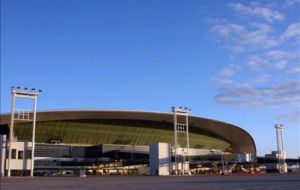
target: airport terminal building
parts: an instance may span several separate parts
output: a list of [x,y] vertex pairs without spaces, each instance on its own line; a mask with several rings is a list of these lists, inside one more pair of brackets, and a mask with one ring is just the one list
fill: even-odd
[[[34,170],[39,171],[48,169],[53,170],[79,168],[84,168],[92,173],[94,172],[118,171],[121,167],[123,172],[129,172],[131,166],[139,166],[143,165],[143,171],[149,164],[149,145],[161,142],[172,145],[174,141],[174,122],[172,113],[151,112],[143,111],[121,110],[61,110],[57,111],[41,111],[37,112],[36,125],[36,136],[34,156]],[[241,128],[225,122],[193,116],[188,116],[189,134],[189,160],[196,166],[200,166],[199,162],[205,158],[208,160],[214,159],[212,155],[222,155],[227,154],[238,155],[241,162],[246,161],[255,161],[256,147],[253,139],[250,134]],[[15,143],[11,150],[12,175],[20,175],[21,171],[23,176],[30,168],[29,160],[31,159],[31,154],[32,122],[19,122],[14,124],[14,131]],[[3,114],[0,121],[1,143],[1,158],[0,169],[2,177],[6,172],[7,168],[7,141],[9,134],[10,118],[11,114]],[[178,142],[181,147],[186,147],[184,136],[178,135]],[[146,175],[146,171],[141,173]]]

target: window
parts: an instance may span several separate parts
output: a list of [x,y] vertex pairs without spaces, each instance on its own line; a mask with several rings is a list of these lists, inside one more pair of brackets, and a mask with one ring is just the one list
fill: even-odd
[[12,149],[11,152],[11,159],[16,159],[16,149]]
[[18,159],[23,159],[24,155],[24,151],[18,151]]
[[25,159],[31,159],[32,150],[25,150]]

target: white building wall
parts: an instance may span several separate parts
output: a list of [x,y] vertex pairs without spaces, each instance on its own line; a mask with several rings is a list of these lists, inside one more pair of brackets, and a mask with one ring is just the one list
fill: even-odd
[[[26,158],[26,154],[25,152],[29,153],[28,150],[31,150],[32,146],[32,144],[31,142],[23,141],[25,142],[19,141],[15,141],[17,142],[11,142],[11,147],[12,151],[14,149],[16,150],[15,157],[16,158],[12,158],[10,162],[10,169],[13,170],[30,170],[31,168],[31,159]],[[21,157],[20,153],[18,152],[22,151],[23,152],[23,156]],[[6,168],[7,170],[8,166],[6,163]],[[31,158],[31,152],[29,155],[30,155]]]
[[170,149],[170,145],[167,143],[159,143],[155,144],[151,144],[150,147],[150,175],[160,175],[158,176],[165,175],[170,175],[171,163]]

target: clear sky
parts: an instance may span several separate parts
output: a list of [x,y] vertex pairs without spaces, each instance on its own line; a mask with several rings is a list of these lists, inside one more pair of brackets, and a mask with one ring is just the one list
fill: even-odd
[[258,155],[262,155],[276,149],[274,123],[281,123],[285,125],[284,136],[286,149],[289,157],[300,157],[300,4],[299,0],[257,1],[203,0],[1,0],[1,113],[10,111],[10,86],[32,87],[44,90],[39,99],[38,110],[83,108],[102,109],[127,109],[170,112],[171,106],[189,106],[192,115],[220,120],[240,126],[252,135],[257,145]]

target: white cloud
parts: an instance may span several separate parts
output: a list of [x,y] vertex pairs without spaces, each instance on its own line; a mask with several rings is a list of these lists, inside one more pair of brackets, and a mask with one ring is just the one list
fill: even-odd
[[295,67],[290,69],[289,72],[290,73],[300,73],[300,65],[299,67]]
[[247,65],[251,67],[250,68],[254,69],[258,69],[266,66],[269,65],[269,61],[266,59],[260,56],[254,55],[250,56],[249,56],[247,61]]
[[231,68],[225,68],[221,70],[221,75],[225,77],[232,77],[235,73],[235,71]]
[[265,24],[261,24],[253,23],[250,25],[249,29],[242,25],[235,24],[229,23],[223,23],[221,24],[217,24],[212,27],[212,31],[214,32],[222,38],[225,44],[229,44],[228,45],[229,48],[236,52],[240,52],[246,50],[268,49],[276,46],[280,43],[271,35],[272,31],[271,27]]
[[222,86],[226,86],[234,84],[234,81],[232,79],[217,77],[215,77],[211,79],[211,82],[216,85]]
[[222,69],[219,74],[221,77],[233,77],[235,74],[237,69],[239,69],[234,65],[233,64],[229,65],[229,66]]
[[227,37],[231,35],[233,33],[244,33],[245,31],[245,30],[244,26],[239,25],[235,24],[231,24],[231,23],[229,24],[223,24],[215,25],[213,28],[213,30],[217,32],[220,36]]
[[269,81],[267,80],[271,77],[270,76],[269,74],[262,74],[258,76],[254,79],[254,83],[260,84],[261,83],[265,83],[263,82]]
[[290,54],[287,52],[280,50],[271,50],[267,52],[266,55],[267,56],[273,59],[277,59],[276,60],[280,59],[284,59],[290,57]]
[[300,56],[300,52],[298,51],[293,51],[289,52],[276,49],[274,49],[268,51],[262,55],[261,56],[255,55],[249,56],[247,59],[247,64],[250,68],[255,70],[259,69],[274,68],[272,69],[282,70],[287,69],[288,65],[296,61],[300,62],[299,61]]
[[218,93],[215,97],[215,100],[220,103],[229,105],[251,107],[277,106],[285,105],[293,107],[299,107],[300,97],[300,81],[285,81],[274,85],[270,87],[259,87],[251,84],[226,86],[220,89]]
[[[217,34],[218,39],[224,47],[228,48],[234,52],[234,63],[238,62],[238,69],[234,68],[229,65],[221,69],[212,81],[218,86],[218,92],[214,99],[219,103],[229,105],[252,107],[270,107],[274,106],[288,108],[286,109],[300,108],[300,80],[299,76],[300,70],[299,66],[300,60],[300,52],[298,47],[290,45],[288,39],[298,40],[300,45],[300,22],[291,24],[287,28],[284,32],[280,32],[278,27],[273,21],[283,21],[285,18],[281,13],[271,8],[262,6],[257,3],[253,3],[248,6],[240,3],[230,4],[231,8],[243,16],[234,23],[225,19],[214,22],[211,31]],[[294,1],[289,3],[295,4]]]
[[282,38],[285,39],[291,38],[294,37],[299,37],[300,35],[300,22],[296,23],[294,23],[289,25],[286,31],[283,33]]
[[269,8],[256,6],[250,6],[248,7],[240,3],[233,3],[235,4],[230,4],[230,7],[236,11],[237,11],[242,14],[252,16],[260,17],[264,19],[269,22],[273,22],[275,20],[281,21],[284,20],[284,16],[279,12],[275,10],[273,10]]
[[285,69],[288,65],[289,63],[290,65],[293,61],[297,61],[300,56],[299,51],[290,52],[279,50],[270,50],[272,51],[268,51],[265,55],[266,58],[269,59],[269,60],[271,67],[277,68],[277,69],[281,70]]
[[282,70],[286,68],[288,63],[286,60],[281,60],[279,61],[274,64],[273,63],[273,67],[279,70]]
[[285,0],[285,5],[287,6],[291,6],[295,4],[300,2],[300,0]]
[[231,64],[229,66],[225,67],[214,77],[213,77],[211,81],[215,84],[222,86],[225,85],[229,85],[233,84],[233,82],[232,78],[236,73],[238,69],[237,65]]
[[291,113],[279,115],[277,117],[278,121],[279,120],[282,122],[287,122],[294,123],[299,125],[300,123],[300,111],[296,111]]
[[278,43],[275,39],[270,36],[270,34],[272,30],[268,25],[262,24],[252,24],[252,25],[255,29],[251,31],[246,31],[245,34],[244,38],[242,38],[240,39],[243,44],[250,47],[253,47],[254,49],[259,48],[270,48],[278,45]]

